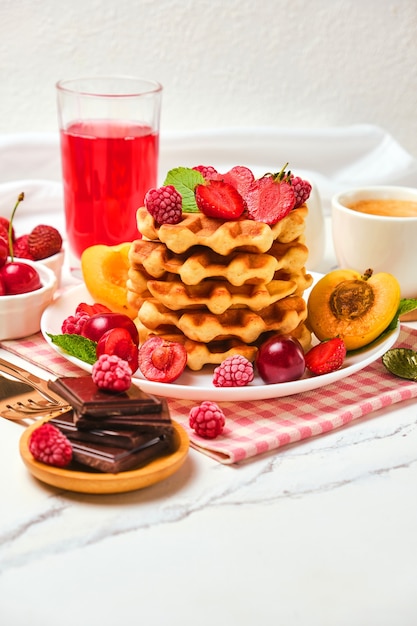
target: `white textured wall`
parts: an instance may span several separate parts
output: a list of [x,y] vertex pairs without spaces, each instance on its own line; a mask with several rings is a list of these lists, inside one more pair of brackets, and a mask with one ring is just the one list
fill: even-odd
[[404,147],[417,157],[417,0],[237,0],[41,0],[0,0],[0,133],[56,130],[54,83],[59,79],[85,74],[120,73],[141,75],[158,79],[164,86],[162,129],[175,130],[233,126],[324,127],[366,122],[380,125],[392,134]]

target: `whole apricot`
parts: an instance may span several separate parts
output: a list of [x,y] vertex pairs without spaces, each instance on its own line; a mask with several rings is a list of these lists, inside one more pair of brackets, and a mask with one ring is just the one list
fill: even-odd
[[400,301],[400,286],[396,278],[391,274],[382,272],[373,274],[372,270],[368,270],[362,275],[356,271],[348,269],[340,269],[328,273],[317,282],[311,291],[308,301],[308,323],[311,329],[320,341],[336,337],[340,337],[345,343],[347,350],[355,350],[367,345],[377,338],[388,326],[396,314]]
[[138,312],[130,306],[127,300],[127,289],[126,285],[129,266],[128,254],[132,243],[128,242],[113,246],[109,246],[102,244],[91,246],[85,249],[81,257],[81,267],[84,281],[88,290],[94,301],[105,305],[113,311],[127,315],[133,320]]

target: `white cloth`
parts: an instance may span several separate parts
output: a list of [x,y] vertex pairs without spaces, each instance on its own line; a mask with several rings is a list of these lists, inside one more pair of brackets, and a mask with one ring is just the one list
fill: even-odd
[[[168,169],[179,166],[212,165],[223,173],[235,165],[247,165],[258,176],[270,171],[277,172],[288,162],[290,170],[313,182],[314,189],[309,206],[310,212],[306,229],[307,243],[310,249],[309,269],[318,271],[328,242],[324,242],[323,216],[330,216],[330,201],[333,194],[344,189],[358,186],[392,184],[417,187],[417,160],[408,153],[383,129],[370,125],[356,125],[347,127],[319,129],[240,128],[161,133],[160,160],[159,168],[161,185]],[[65,234],[58,133],[35,133],[31,134],[0,135],[0,215],[9,216],[19,192],[24,190],[26,199],[20,207],[15,223],[20,235],[41,221],[53,224]]]
[[[404,150],[390,134],[376,126],[364,124],[354,126],[319,129],[241,128],[161,133],[160,165],[159,169],[161,180],[169,169],[180,165],[191,166],[201,164],[210,164],[221,170],[239,164],[253,168],[256,175],[271,171],[279,171],[287,161],[291,170],[313,180],[317,187],[321,197],[325,214],[329,213],[331,195],[345,188],[375,184],[389,184],[417,186],[417,159]],[[58,133],[0,135],[0,183],[22,180],[37,180],[60,181],[61,177]]]

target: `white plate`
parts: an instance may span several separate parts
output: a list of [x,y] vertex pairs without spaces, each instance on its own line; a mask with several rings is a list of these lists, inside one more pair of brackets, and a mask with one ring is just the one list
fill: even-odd
[[[247,401],[283,397],[320,388],[351,375],[365,367],[382,356],[397,340],[400,330],[399,325],[395,330],[378,342],[374,342],[369,348],[348,355],[342,368],[334,372],[320,376],[311,376],[306,373],[302,379],[290,382],[266,385],[257,375],[250,385],[243,387],[217,388],[212,384],[213,366],[209,366],[198,372],[187,370],[173,383],[167,384],[145,380],[141,374],[136,374],[134,380],[145,392],[167,397],[200,401],[209,399],[215,401]],[[73,314],[78,303],[82,302],[93,303],[92,299],[84,285],[79,285],[67,291],[46,309],[41,319],[41,332],[50,346],[68,360],[86,371],[91,372],[91,366],[63,352],[59,347],[52,343],[47,334],[60,334],[63,320]],[[311,273],[316,281],[322,275]],[[304,297],[308,297],[307,291]]]

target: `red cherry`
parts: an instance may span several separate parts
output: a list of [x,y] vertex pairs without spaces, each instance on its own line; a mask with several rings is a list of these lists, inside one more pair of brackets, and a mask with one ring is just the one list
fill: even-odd
[[256,366],[263,381],[269,384],[293,381],[301,378],[305,370],[305,358],[303,348],[298,340],[290,336],[281,336],[277,335],[271,337],[265,342],[259,348],[256,360]]
[[37,290],[42,287],[39,275],[37,271],[34,267],[23,262],[13,261],[5,264],[0,270],[5,289],[6,295],[13,295],[26,293]]
[[113,328],[126,328],[129,332],[136,346],[139,342],[138,331],[133,321],[126,315],[122,313],[97,313],[89,318],[84,325],[82,331],[82,335],[90,339],[90,340],[98,342],[102,335],[109,330]]
[[107,331],[102,335],[97,344],[96,353],[98,358],[103,354],[112,355],[114,354],[127,361],[133,373],[135,373],[138,368],[138,347],[134,342],[129,332],[126,328],[120,328],[116,327]]
[[187,361],[187,353],[184,346],[177,342],[167,341],[158,336],[153,336],[146,340],[139,349],[139,366],[142,373],[148,380],[159,382],[168,383],[172,382],[180,376],[186,367]]
[[4,281],[3,280],[0,274],[0,296],[4,295],[6,294],[5,289]]

